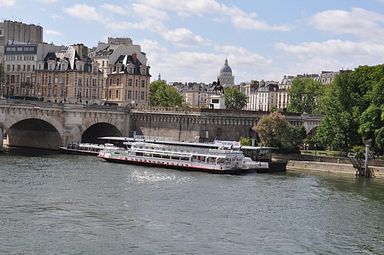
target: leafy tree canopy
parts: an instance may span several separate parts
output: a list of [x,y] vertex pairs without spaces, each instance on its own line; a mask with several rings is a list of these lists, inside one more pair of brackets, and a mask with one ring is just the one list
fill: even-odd
[[250,137],[240,137],[240,145],[243,145],[241,146],[245,145],[249,146],[252,145],[252,141]]
[[261,145],[266,146],[275,147],[279,148],[282,152],[294,152],[298,150],[298,145],[303,143],[304,138],[306,133],[302,127],[295,127],[289,124],[289,123],[281,113],[275,112],[262,117],[257,124],[253,129],[258,133],[260,139]]
[[247,98],[245,94],[239,90],[239,88],[233,86],[231,87],[226,87],[224,90],[225,101],[225,105],[227,109],[241,110],[242,109],[246,106],[247,102]]
[[181,106],[183,103],[183,96],[179,93],[177,91],[174,87],[168,85],[163,81],[153,81],[150,85],[150,92],[149,97],[151,106],[164,107],[170,107]]
[[361,66],[353,71],[346,71],[339,74],[323,97],[322,101],[323,105],[322,109],[324,114],[324,118],[316,133],[316,139],[324,146],[333,149],[345,151],[350,151],[353,147],[363,145],[365,140],[372,139],[374,152],[382,154],[384,151],[384,65],[370,66]]
[[290,102],[288,106],[288,111],[293,112],[304,113],[310,113],[308,114],[317,113],[321,113],[321,96],[324,94],[325,86],[319,82],[309,78],[295,78],[292,83],[292,85],[288,92],[290,98]]

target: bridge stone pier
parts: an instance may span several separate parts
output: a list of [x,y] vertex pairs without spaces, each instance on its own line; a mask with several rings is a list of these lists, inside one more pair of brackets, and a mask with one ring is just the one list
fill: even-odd
[[[58,104],[33,101],[7,101],[3,99],[0,102],[0,129],[3,138],[6,134],[10,146],[17,146],[48,149],[58,149],[59,145],[75,142],[94,142],[99,136],[128,136],[129,129],[130,125],[129,120],[129,109],[104,106],[98,106],[71,104]],[[0,139],[2,143],[4,139]]]

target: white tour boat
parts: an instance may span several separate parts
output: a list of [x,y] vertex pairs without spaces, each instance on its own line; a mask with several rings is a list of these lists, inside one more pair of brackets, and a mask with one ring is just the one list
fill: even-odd
[[235,174],[258,170],[259,169],[268,169],[268,162],[257,162],[248,157],[245,157],[240,150],[224,149],[212,149],[167,145],[144,142],[131,142],[129,148],[125,149],[119,148],[108,148],[100,151],[98,156],[106,161],[141,165],[174,168],[182,170],[191,170],[215,173],[222,173]]

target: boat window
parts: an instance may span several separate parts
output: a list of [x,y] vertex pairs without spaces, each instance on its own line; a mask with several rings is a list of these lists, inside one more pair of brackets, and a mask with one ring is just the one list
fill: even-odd
[[218,158],[217,161],[218,164],[223,164],[225,162],[224,158]]
[[211,164],[215,164],[216,162],[216,158],[214,157],[208,157],[207,159],[207,163]]

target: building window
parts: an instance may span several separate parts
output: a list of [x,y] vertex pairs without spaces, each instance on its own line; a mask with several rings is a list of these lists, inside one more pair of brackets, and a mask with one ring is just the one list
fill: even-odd
[[132,91],[129,90],[128,93],[128,99],[132,99]]
[[145,80],[141,80],[141,87],[145,87]]
[[143,100],[144,100],[144,99],[145,95],[144,97],[145,94],[143,90],[140,95],[140,99]]
[[129,79],[128,82],[128,86],[132,86],[132,79]]

